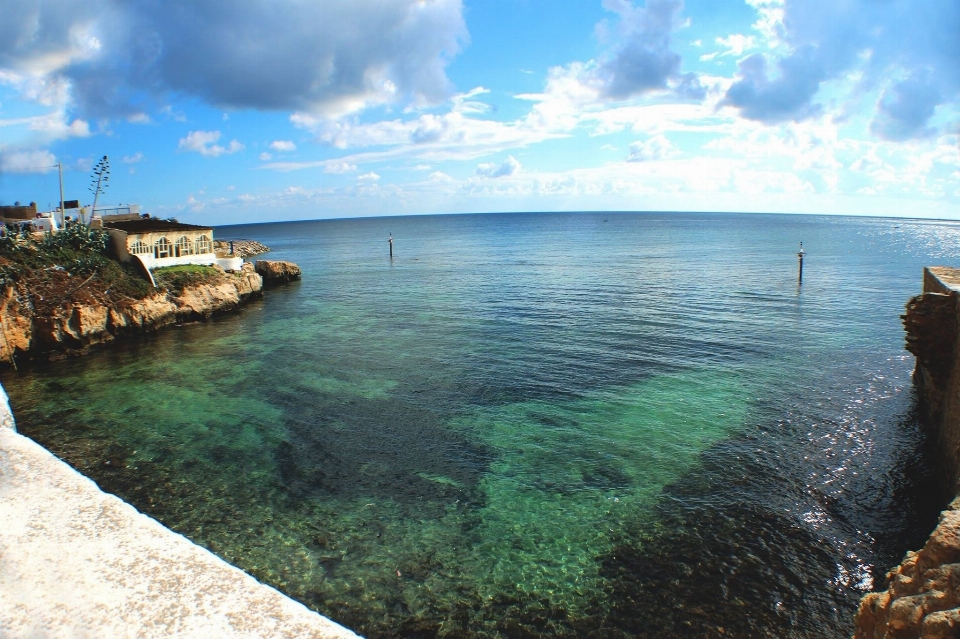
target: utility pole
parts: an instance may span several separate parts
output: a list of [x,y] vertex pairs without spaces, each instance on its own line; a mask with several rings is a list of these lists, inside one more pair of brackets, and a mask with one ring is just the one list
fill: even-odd
[[58,162],[59,187],[60,191],[60,229],[64,228],[65,222],[65,217],[64,198],[63,191],[62,168],[62,162]]

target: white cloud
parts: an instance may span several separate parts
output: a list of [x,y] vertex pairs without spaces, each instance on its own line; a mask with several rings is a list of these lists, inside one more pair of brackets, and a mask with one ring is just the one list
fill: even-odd
[[756,46],[756,40],[754,36],[739,34],[732,34],[725,38],[721,37],[716,38],[716,43],[727,49],[720,54],[727,56],[739,56],[743,54],[745,50],[755,48]]
[[275,140],[268,146],[273,150],[277,152],[290,152],[295,151],[297,147],[294,142],[290,141],[280,140]]
[[477,176],[489,178],[496,178],[510,176],[514,175],[521,167],[520,163],[511,154],[502,164],[484,163],[477,166],[476,173]]
[[0,173],[45,173],[56,169],[57,158],[47,150],[21,150],[9,151],[0,147]]
[[272,155],[270,153],[266,152],[261,152],[258,157],[260,161],[269,161],[272,159]]
[[371,172],[357,176],[357,181],[364,183],[371,183],[379,181],[382,177],[374,172]]
[[142,101],[160,103],[170,95],[190,96],[221,107],[279,110],[299,109],[334,119],[372,106],[436,104],[452,92],[444,70],[468,38],[461,0],[378,0],[374,11],[367,3],[274,2],[270,0],[250,0],[240,3],[207,2],[177,10],[158,3],[94,0],[84,3],[62,1],[6,0],[0,34],[0,66],[23,78],[33,78],[33,93],[43,85],[66,97],[83,117],[130,117],[143,110]]
[[190,131],[186,137],[179,139],[178,150],[183,151],[196,152],[206,157],[217,157],[221,155],[235,153],[245,149],[244,145],[235,140],[231,140],[228,146],[225,147],[215,144],[221,136],[221,131]]
[[346,162],[332,161],[334,162],[328,162],[324,164],[324,172],[330,174],[343,174],[357,171],[357,166]]
[[143,158],[142,152],[138,152],[133,155],[123,156],[122,162],[128,164],[134,164],[140,162]]
[[657,135],[647,140],[633,142],[629,148],[630,152],[627,158],[627,162],[646,162],[657,161],[673,157],[680,153],[677,149],[667,138],[662,135]]

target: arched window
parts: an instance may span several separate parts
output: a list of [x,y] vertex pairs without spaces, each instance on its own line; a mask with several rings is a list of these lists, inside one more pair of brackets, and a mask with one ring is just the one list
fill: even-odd
[[177,257],[191,255],[194,253],[194,243],[185,236],[181,236],[177,241],[175,245],[175,254]]
[[158,259],[172,256],[172,246],[164,236],[155,242],[154,247],[154,257]]
[[141,240],[135,241],[130,248],[130,253],[139,255],[144,254],[148,254],[153,252],[152,248],[145,243]]
[[212,243],[210,239],[205,235],[201,235],[196,241],[196,252],[199,254],[209,253],[212,252]]

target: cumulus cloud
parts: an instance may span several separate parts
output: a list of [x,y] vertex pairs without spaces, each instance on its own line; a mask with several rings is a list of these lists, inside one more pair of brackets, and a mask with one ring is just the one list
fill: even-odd
[[281,140],[277,140],[272,142],[269,146],[272,150],[279,152],[290,152],[295,151],[297,147],[294,142],[290,141]]
[[134,164],[140,162],[143,158],[142,152],[138,152],[133,155],[125,156],[122,158],[122,162],[128,164]]
[[818,96],[823,84],[857,70],[863,90],[876,86],[885,87],[871,129],[878,136],[892,140],[900,140],[931,135],[928,124],[938,105],[956,101],[960,95],[960,37],[960,5],[952,0],[929,0],[923,3],[893,2],[877,3],[870,0],[852,0],[845,2],[819,2],[751,0],[759,15],[755,28],[777,49],[767,57],[755,54],[740,61],[737,78],[726,93],[726,103],[739,109],[744,117],[766,123],[802,120],[823,112]]
[[373,105],[437,103],[452,93],[444,70],[467,38],[461,0],[368,0],[356,2],[300,2],[293,0],[250,0],[240,3],[223,0],[181,0],[120,3],[104,0],[77,3],[70,0],[7,0],[0,30],[0,67],[22,79],[32,79],[35,91],[68,91],[79,113],[97,117],[132,116],[143,112],[145,99],[159,106],[167,95],[186,94],[225,108],[301,110],[335,118]]
[[521,168],[521,164],[511,155],[502,163],[498,165],[494,163],[483,163],[479,165],[476,170],[476,175],[480,177],[493,178],[505,177],[513,175]]
[[682,0],[647,0],[644,7],[635,7],[627,0],[604,0],[603,7],[617,13],[620,19],[616,27],[621,43],[610,57],[603,61],[597,70],[597,80],[602,84],[601,93],[607,97],[617,99],[629,98],[656,90],[664,90],[676,84],[683,84],[690,97],[703,97],[703,92],[692,92],[695,76],[684,77],[681,73],[681,56],[670,48],[672,33],[682,25],[681,14],[684,6]]
[[192,152],[196,152],[206,157],[217,157],[221,155],[235,153],[244,149],[244,145],[235,140],[231,140],[228,146],[225,147],[215,144],[221,136],[221,131],[190,131],[186,137],[179,139],[178,150]]
[[627,158],[627,162],[645,162],[661,160],[678,155],[679,151],[664,135],[658,135],[644,141],[637,141],[631,144],[629,148],[630,153]]
[[45,173],[54,169],[57,162],[56,157],[47,150],[10,150],[0,149],[0,173]]
[[381,176],[374,172],[369,172],[364,174],[357,176],[357,181],[364,183],[371,183],[379,181],[381,178]]
[[905,80],[888,87],[877,104],[877,114],[871,126],[871,131],[885,139],[897,141],[921,137],[929,137],[936,132],[926,125],[942,98],[939,88],[926,73],[918,73]]
[[792,120],[799,121],[818,114],[822,108],[811,101],[827,76],[826,71],[815,59],[815,50],[809,47],[796,54],[778,61],[776,73],[768,73],[768,57],[758,52],[738,62],[738,79],[727,91],[725,103],[739,108],[742,116],[771,124]]

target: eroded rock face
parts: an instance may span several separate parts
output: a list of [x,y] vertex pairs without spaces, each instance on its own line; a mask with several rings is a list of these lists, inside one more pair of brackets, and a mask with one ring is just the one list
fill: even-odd
[[901,316],[906,332],[906,349],[917,357],[915,380],[924,398],[923,406],[928,422],[937,424],[942,418],[944,393],[949,384],[956,358],[955,354],[958,326],[958,306],[956,293],[927,292],[911,299],[906,306],[906,313]]
[[856,624],[855,639],[943,639],[960,637],[960,497],[942,513],[938,525],[922,550],[908,553],[902,563],[887,575],[888,588],[885,592],[867,594],[861,601]]
[[116,336],[150,332],[177,322],[205,319],[216,313],[233,310],[250,298],[262,293],[262,279],[249,264],[236,274],[225,274],[216,282],[187,287],[177,295],[163,291],[141,300],[133,300],[112,306],[71,302],[40,315],[13,286],[0,291],[0,365],[12,365],[14,357],[53,359],[82,352],[92,346],[112,341]]
[[260,274],[263,278],[265,285],[269,285],[284,284],[294,280],[299,280],[301,276],[301,270],[296,264],[287,261],[265,260],[257,260],[255,264],[256,272]]
[[[921,551],[908,552],[902,563],[887,574],[886,591],[867,594],[861,601],[855,625],[855,639],[933,639],[960,638],[960,496],[942,514],[936,528]],[[907,333],[906,348],[917,357],[914,379],[924,424],[935,440],[948,481],[956,489],[960,475],[960,366],[956,365],[960,347],[957,342],[960,320],[960,269],[929,267],[924,272],[924,292],[909,301],[902,319]]]

